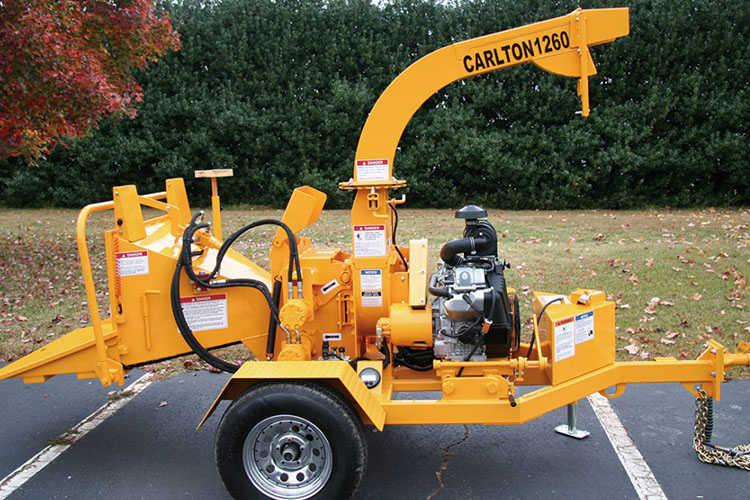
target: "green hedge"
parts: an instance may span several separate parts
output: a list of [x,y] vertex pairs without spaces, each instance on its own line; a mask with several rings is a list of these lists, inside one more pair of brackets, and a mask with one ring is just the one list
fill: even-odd
[[[112,185],[135,183],[142,192],[161,189],[164,177],[186,176],[191,193],[205,199],[208,184],[191,179],[194,169],[234,167],[235,179],[221,184],[225,203],[283,206],[293,188],[306,183],[329,193],[329,206],[348,207],[351,195],[337,191],[336,182],[349,179],[358,137],[370,108],[388,83],[414,60],[438,48],[457,41],[564,14],[578,7],[579,1],[469,1],[451,5],[412,0],[377,6],[368,0],[353,1],[185,0],[169,7],[182,37],[183,51],[166,56],[147,73],[137,75],[146,93],[137,120],[107,121],[89,137],[58,148],[35,168],[13,161],[0,164],[1,203],[12,206],[74,206],[109,198]],[[725,205],[750,203],[750,148],[747,135],[750,121],[750,2],[732,0],[710,1],[625,0],[621,2],[580,1],[585,8],[629,5],[631,9],[631,36],[591,49],[600,73],[590,79],[592,113],[589,119],[578,118],[575,80],[551,75],[528,65],[451,84],[434,96],[418,111],[405,131],[395,162],[396,175],[409,181],[409,206],[457,206],[470,202],[501,208],[560,208]]]

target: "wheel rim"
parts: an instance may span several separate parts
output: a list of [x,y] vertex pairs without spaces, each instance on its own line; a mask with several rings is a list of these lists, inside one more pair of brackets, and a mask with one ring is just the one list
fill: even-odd
[[265,419],[254,426],[246,437],[243,447],[243,465],[249,479],[256,488],[269,497],[280,500],[309,498],[317,493],[326,485],[332,470],[332,453],[330,444],[321,430],[311,422],[301,417],[290,415],[278,415]]

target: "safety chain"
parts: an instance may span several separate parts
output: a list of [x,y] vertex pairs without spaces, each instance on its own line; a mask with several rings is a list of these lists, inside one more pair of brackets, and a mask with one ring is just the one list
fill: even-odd
[[696,417],[695,421],[693,447],[697,454],[700,461],[713,464],[739,468],[750,471],[750,444],[737,446],[730,449],[710,444],[713,430],[713,399],[709,397],[701,386],[697,390],[700,396],[696,401]]

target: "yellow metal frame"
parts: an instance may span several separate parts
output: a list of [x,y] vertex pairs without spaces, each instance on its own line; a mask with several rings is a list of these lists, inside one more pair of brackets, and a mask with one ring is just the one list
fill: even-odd
[[[91,214],[116,208],[119,200],[119,191],[115,190],[115,200],[111,202],[105,202],[88,205],[80,212],[77,222],[76,234],[83,278],[94,336],[94,342],[96,350],[96,359],[95,372],[103,385],[108,386],[114,381],[122,385],[124,381],[124,370],[122,364],[108,356],[99,309],[98,301],[96,295],[96,286],[93,278],[86,235],[86,226],[88,218]],[[135,194],[139,201],[149,205],[152,201],[166,198],[168,192],[164,191],[139,197]],[[152,208],[162,208],[167,211],[167,204],[159,204]],[[175,213],[180,209],[176,207],[171,207]],[[132,191],[128,190],[129,195],[134,193],[134,186]]]
[[[729,366],[750,366],[750,345],[744,345],[745,350],[732,353],[712,339],[705,351],[697,360],[680,361],[673,358],[661,358],[648,362],[618,362],[556,385],[549,385],[510,400],[502,391],[503,374],[508,375],[523,365],[525,373],[524,379],[514,384],[519,386],[548,384],[548,380],[540,363],[522,358],[501,359],[484,362],[435,362],[435,370],[424,375],[401,368],[384,370],[381,385],[368,390],[346,362],[248,362],[231,377],[199,425],[203,424],[221,400],[232,400],[253,384],[263,380],[313,380],[332,385],[348,397],[362,417],[364,422],[382,430],[383,425],[461,424],[519,425],[597,392],[611,399],[623,394],[627,384],[646,383],[680,383],[697,396],[694,385],[701,385],[710,397],[720,400],[720,385],[724,378],[724,370]],[[394,393],[404,391],[441,391],[441,399],[393,399]],[[470,396],[450,398],[451,391],[462,391]],[[463,366],[464,374],[460,379],[454,375]],[[615,392],[607,392],[613,386]]]

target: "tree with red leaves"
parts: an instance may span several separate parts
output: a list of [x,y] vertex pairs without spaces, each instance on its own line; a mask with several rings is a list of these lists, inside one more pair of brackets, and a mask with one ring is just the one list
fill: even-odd
[[62,138],[77,138],[89,132],[101,118],[111,115],[136,116],[136,104],[142,100],[142,90],[131,74],[132,69],[146,67],[170,50],[178,50],[180,46],[179,35],[173,30],[168,14],[157,10],[153,0],[0,0],[0,157],[20,156],[32,160],[49,152],[49,148]]

